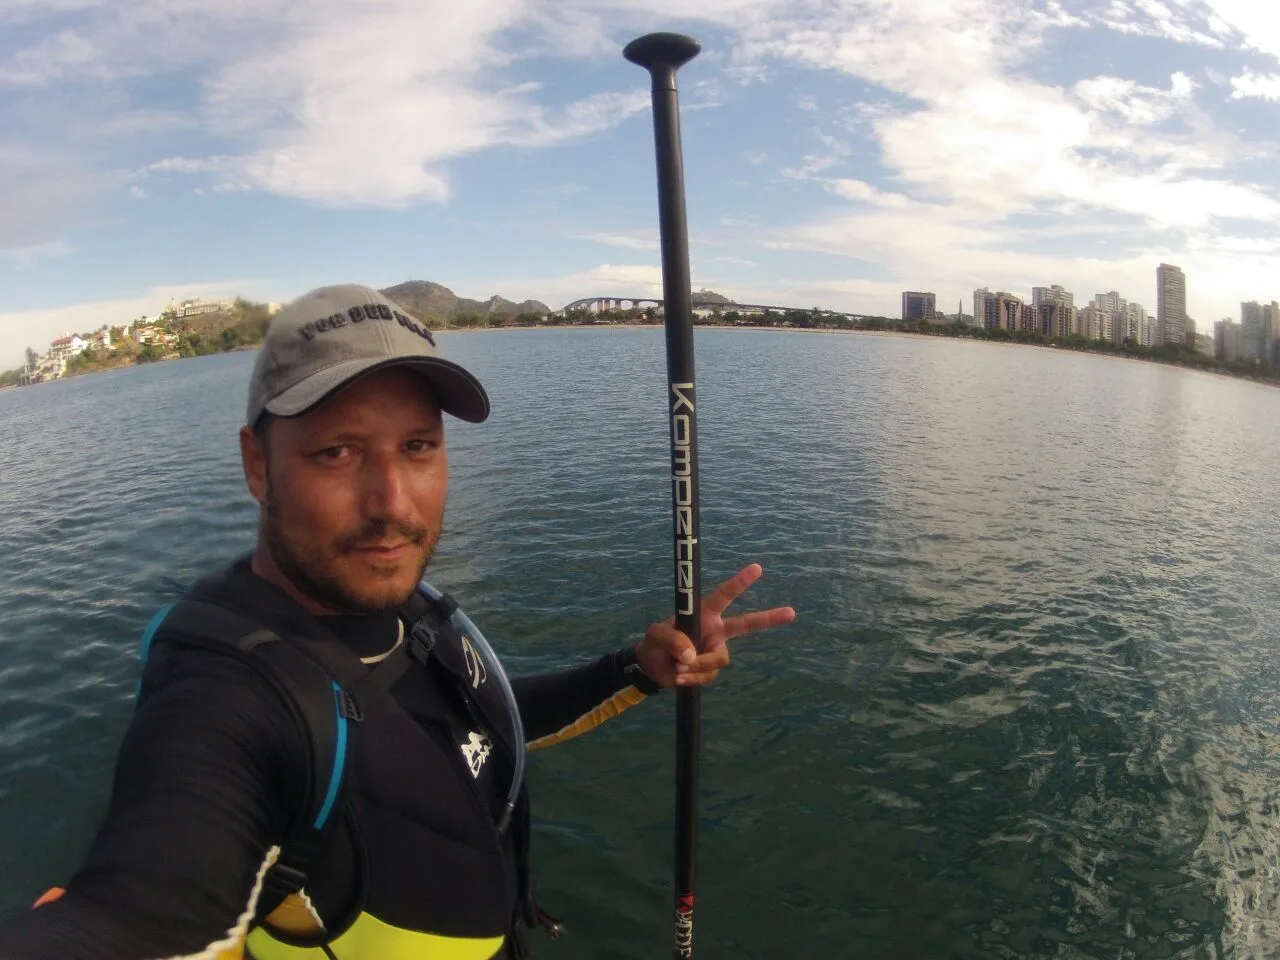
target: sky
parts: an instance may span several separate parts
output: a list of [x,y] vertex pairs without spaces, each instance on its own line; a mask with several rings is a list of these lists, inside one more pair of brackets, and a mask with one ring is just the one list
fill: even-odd
[[896,316],[903,290],[935,291],[940,309],[971,308],[977,286],[1029,295],[1032,285],[1063,284],[1080,302],[1112,289],[1155,310],[1155,266],[1169,261],[1187,272],[1188,311],[1202,326],[1239,313],[1240,301],[1280,299],[1280,2],[1266,0],[532,0],[0,0],[0,370],[20,365],[25,346],[43,350],[54,336],[154,313],[172,298],[235,295],[282,302],[324,283],[435,280],[468,297],[537,298],[557,308],[578,297],[655,295],[660,289],[655,172],[646,74],[620,57],[628,39],[661,28],[695,35],[704,52],[680,72],[694,288],[708,287],[738,300]]

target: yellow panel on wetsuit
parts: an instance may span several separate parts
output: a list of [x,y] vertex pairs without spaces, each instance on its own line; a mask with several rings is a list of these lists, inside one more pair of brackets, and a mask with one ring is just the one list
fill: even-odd
[[[486,938],[461,938],[408,930],[392,926],[368,913],[362,913],[346,931],[328,944],[333,956],[340,960],[492,960],[502,948],[505,938],[501,936]],[[293,947],[275,938],[262,926],[251,931],[247,939],[248,951],[254,960],[327,960],[321,947]]]

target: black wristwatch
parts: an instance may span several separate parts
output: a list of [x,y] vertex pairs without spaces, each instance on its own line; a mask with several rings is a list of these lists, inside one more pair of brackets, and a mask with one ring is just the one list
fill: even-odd
[[663,688],[649,677],[644,671],[637,658],[635,645],[619,651],[616,656],[622,675],[626,682],[647,696],[652,696],[661,692]]

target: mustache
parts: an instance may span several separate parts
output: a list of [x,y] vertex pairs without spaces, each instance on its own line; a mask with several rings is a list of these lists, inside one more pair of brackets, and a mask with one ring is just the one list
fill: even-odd
[[396,521],[376,520],[366,524],[356,533],[344,537],[338,541],[338,547],[342,553],[349,553],[361,548],[384,542],[389,539],[388,534],[393,532],[399,535],[397,539],[402,539],[416,546],[420,546],[427,541],[428,531],[425,526],[414,526]]

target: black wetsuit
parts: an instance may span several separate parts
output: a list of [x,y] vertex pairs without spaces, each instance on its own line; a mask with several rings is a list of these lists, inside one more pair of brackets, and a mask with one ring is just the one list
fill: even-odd
[[[268,849],[285,835],[307,788],[296,776],[298,752],[307,750],[282,699],[257,670],[233,658],[199,650],[168,656],[161,650],[148,665],[143,694],[118,755],[112,799],[103,825],[63,898],[0,924],[0,960],[151,960],[162,957],[205,957],[238,921]],[[407,807],[428,802],[422,817],[442,839],[438,862],[421,864],[423,875],[437,878],[420,890],[384,891],[385,896],[430,897],[460,937],[491,924],[495,910],[511,916],[516,907],[515,861],[510,832],[503,834],[500,872],[461,852],[475,826],[475,794],[465,782],[470,776],[494,819],[505,802],[514,760],[489,731],[478,730],[446,680],[428,668],[409,669],[389,691],[397,706],[431,731],[433,747],[414,746],[415,755],[400,755],[390,796],[384,784],[377,802]],[[528,742],[545,737],[574,723],[630,685],[622,670],[635,659],[622,651],[575,670],[512,680]],[[342,914],[356,855],[397,843],[397,837],[366,838],[361,852],[339,832],[332,855],[307,889],[329,917]],[[374,616],[322,618],[326,626],[359,658],[374,658],[395,644],[399,630],[395,613]],[[230,571],[237,577],[254,577],[243,560]]]

